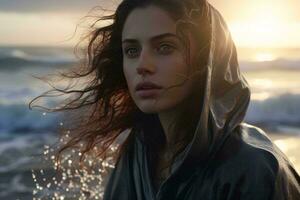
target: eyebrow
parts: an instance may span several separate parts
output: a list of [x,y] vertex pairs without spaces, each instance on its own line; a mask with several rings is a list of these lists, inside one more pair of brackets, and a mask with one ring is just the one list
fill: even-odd
[[[157,35],[150,38],[151,41],[153,41],[161,39],[167,37],[174,37],[178,39],[179,39],[178,36],[172,33],[166,33],[158,35]],[[130,43],[134,43],[138,41],[139,40],[128,38],[126,40],[125,38],[122,42],[122,43],[126,43],[126,42]]]

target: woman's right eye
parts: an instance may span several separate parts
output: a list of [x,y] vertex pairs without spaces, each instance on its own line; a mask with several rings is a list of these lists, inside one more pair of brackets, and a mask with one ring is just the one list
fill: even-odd
[[138,52],[138,49],[136,48],[128,48],[126,49],[125,50],[125,54],[129,57],[131,58],[136,56]]

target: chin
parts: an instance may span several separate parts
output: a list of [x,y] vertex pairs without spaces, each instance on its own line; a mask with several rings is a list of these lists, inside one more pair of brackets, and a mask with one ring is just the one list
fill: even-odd
[[143,100],[145,101],[140,101],[137,103],[137,107],[143,112],[149,114],[159,113],[171,109],[169,108],[173,106],[167,105],[166,105],[161,102],[158,102],[154,100]]
[[149,104],[147,105],[145,104],[141,105],[138,105],[138,108],[144,113],[151,114],[158,113],[159,111],[159,109],[155,108],[155,105],[154,107],[152,103],[151,105]]

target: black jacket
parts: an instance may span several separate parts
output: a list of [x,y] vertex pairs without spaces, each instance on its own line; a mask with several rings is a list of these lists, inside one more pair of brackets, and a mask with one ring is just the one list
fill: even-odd
[[176,158],[171,169],[171,173],[156,192],[153,186],[149,168],[148,156],[151,152],[148,147],[144,145],[143,134],[150,130],[132,129],[128,139],[129,147],[121,156],[111,174],[104,193],[104,200],[214,200],[300,200],[300,178],[287,158],[271,141],[261,129],[242,122],[250,100],[250,91],[246,81],[240,72],[237,57],[236,49],[225,22],[217,10],[208,4],[211,32],[210,51],[206,73],[205,90],[202,103],[202,110],[192,140]]

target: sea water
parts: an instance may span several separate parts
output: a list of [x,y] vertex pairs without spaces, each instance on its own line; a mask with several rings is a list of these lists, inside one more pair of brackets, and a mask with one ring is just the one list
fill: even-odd
[[[0,199],[32,199],[32,191],[35,186],[31,176],[31,169],[37,169],[41,168],[41,162],[35,156],[43,153],[44,146],[55,142],[57,138],[56,131],[57,127],[60,126],[60,115],[47,113],[37,110],[29,110],[28,105],[29,101],[46,91],[49,87],[46,83],[32,77],[32,75],[44,75],[53,73],[57,70],[66,69],[74,65],[78,61],[74,56],[72,48],[35,47],[1,47],[0,50]],[[240,67],[251,88],[251,101],[245,119],[246,122],[271,128],[280,132],[289,133],[300,134],[300,64],[299,49],[287,49],[276,52],[275,57],[270,53],[263,52],[259,54],[258,50],[252,49],[243,49],[239,58]],[[51,98],[44,100],[43,105],[53,105]]]

